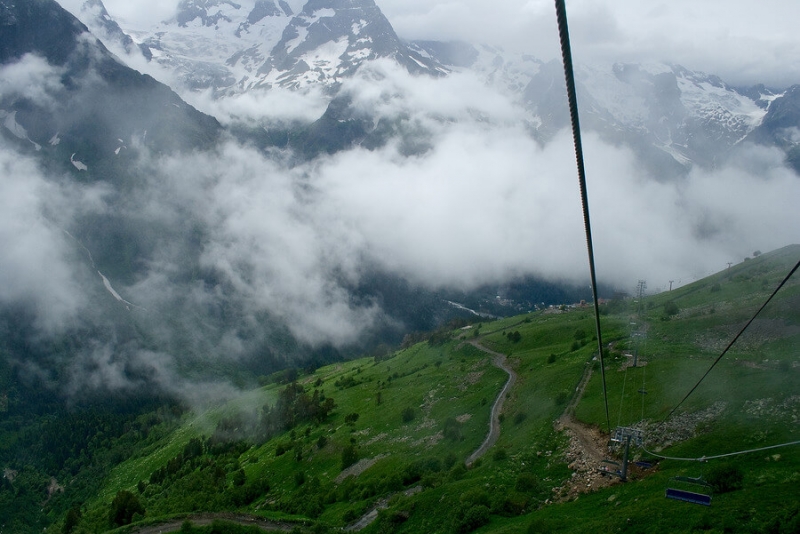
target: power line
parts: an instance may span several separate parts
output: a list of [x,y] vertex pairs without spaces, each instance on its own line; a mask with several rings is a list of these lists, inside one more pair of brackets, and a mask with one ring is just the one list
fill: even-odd
[[662,424],[673,415],[676,411],[699,386],[739,338],[764,309],[779,291],[800,267],[800,260],[772,293],[764,303],[751,318],[742,328],[720,354],[705,373],[684,397],[663,420]]
[[648,454],[663,459],[678,461],[692,461],[703,462],[709,460],[758,452],[795,445],[800,445],[800,440],[786,443],[741,451],[717,455],[697,457],[698,458],[688,458],[664,456],[650,451],[643,447],[640,448]]
[[603,346],[601,332],[599,303],[588,201],[585,170],[578,112],[577,100],[571,50],[565,4],[564,0],[555,0],[556,10],[568,99],[579,178],[589,261],[592,290],[594,302],[595,319],[601,371],[606,420],[609,433],[611,432],[603,353]]

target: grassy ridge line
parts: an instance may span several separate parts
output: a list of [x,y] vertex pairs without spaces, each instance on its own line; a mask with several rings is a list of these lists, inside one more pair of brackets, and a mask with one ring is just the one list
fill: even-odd
[[[674,475],[702,476],[706,467],[665,461],[648,477],[564,504],[541,506],[571,474],[562,456],[566,440],[553,430],[553,421],[561,414],[595,349],[591,341],[594,323],[590,309],[579,308],[560,313],[538,313],[486,323],[477,328],[452,332],[455,339],[440,346],[421,343],[379,363],[369,358],[329,366],[301,379],[310,388],[319,379],[324,393],[334,398],[339,408],[323,426],[297,428],[303,448],[303,461],[297,462],[288,454],[276,458],[275,447],[289,438],[286,434],[245,452],[239,459],[249,480],[267,476],[273,488],[267,496],[242,511],[266,517],[288,517],[274,507],[279,501],[305,498],[294,480],[298,472],[334,489],[342,450],[353,438],[362,458],[381,458],[355,479],[362,488],[396,474],[418,459],[443,458],[452,451],[462,460],[479,445],[488,425],[490,405],[507,376],[489,364],[486,356],[464,342],[478,334],[485,346],[506,355],[519,380],[506,399],[500,439],[482,462],[458,477],[446,474],[430,479],[418,495],[393,497],[383,517],[401,517],[403,521],[388,528],[381,518],[363,532],[452,532],[453,516],[468,495],[483,491],[491,501],[505,495],[520,506],[511,518],[493,511],[490,523],[478,532],[524,532],[533,523],[536,531],[581,532],[587,529],[688,532],[707,522],[720,525],[739,508],[750,510],[754,522],[785,511],[791,503],[800,501],[796,486],[800,478],[800,453],[783,449],[780,454],[734,460],[745,472],[745,490],[715,497],[713,510],[703,512],[663,499],[663,491]],[[792,247],[745,262],[706,280],[646,298],[643,317],[637,318],[635,309],[612,303],[602,319],[605,339],[611,343],[607,376],[612,419],[626,425],[642,419],[642,396],[636,391],[645,384],[644,418],[661,418],[716,356],[716,349],[785,274],[785,266],[800,256],[800,247]],[[796,303],[800,283],[793,280],[764,314],[770,319],[714,371],[712,380],[686,406],[687,412],[702,410],[720,400],[727,403],[721,417],[698,427],[696,438],[674,444],[667,450],[685,456],[727,451],[796,438],[800,430],[790,408],[782,408],[800,389],[797,362],[800,326]],[[347,500],[330,503],[316,520],[322,525],[339,527],[382,497],[353,493]],[[588,424],[605,424],[599,380],[595,374],[574,414]],[[632,319],[646,326],[647,336],[639,354],[647,366],[627,368]],[[438,437],[447,418],[463,418],[464,439],[454,442]],[[522,475],[533,475],[537,488],[519,493],[515,488]],[[417,413],[413,422],[403,424],[400,413],[409,406]],[[680,312],[665,318],[664,303],[675,301]],[[360,414],[355,426],[346,425],[343,418],[350,413]],[[312,443],[324,434],[328,445],[317,450]],[[341,389],[334,384],[350,377],[356,384]],[[170,456],[153,454],[147,468]]]

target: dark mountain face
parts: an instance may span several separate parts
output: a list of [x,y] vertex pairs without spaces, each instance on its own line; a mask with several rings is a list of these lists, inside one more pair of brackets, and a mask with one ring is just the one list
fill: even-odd
[[20,2],[9,0],[0,0],[0,25],[2,32],[0,39],[0,63],[6,63],[20,58],[27,53],[36,53],[42,55],[53,65],[64,65],[76,47],[78,36],[87,31],[85,26],[53,1],[35,0]]
[[[0,105],[7,112],[16,112],[16,122],[27,130],[31,141],[59,153],[62,162],[68,168],[71,153],[87,166],[114,159],[116,150],[123,146],[130,147],[136,139],[158,153],[212,146],[222,129],[215,119],[199,112],[184,102],[166,86],[121,64],[102,44],[89,34],[86,27],[54,1],[38,0],[14,3],[4,0],[0,21],[4,32],[0,36],[0,61],[5,65],[19,61],[28,54],[43,57],[60,76],[60,86],[50,88],[51,95],[49,106],[33,101],[24,94],[5,94]],[[59,140],[57,145],[48,141],[55,138]]]
[[760,125],[748,136],[748,140],[769,146],[778,146],[787,153],[787,163],[800,175],[800,144],[798,144],[797,132],[800,127],[800,85],[795,85],[786,90],[783,95],[773,100],[770,104],[766,115]]
[[[0,149],[10,160],[21,156],[38,163],[43,183],[59,183],[68,194],[96,186],[102,197],[102,209],[81,211],[53,221],[48,227],[64,251],[74,288],[82,303],[63,325],[46,332],[38,326],[37,305],[21,301],[0,304],[0,353],[31,376],[46,376],[45,386],[79,396],[84,386],[101,391],[149,388],[175,392],[174,377],[244,376],[245,381],[286,366],[340,358],[342,353],[324,342],[303,343],[274,310],[249,306],[252,298],[219,269],[201,260],[215,229],[201,206],[187,206],[196,190],[202,199],[209,184],[188,174],[179,192],[158,186],[175,178],[159,164],[174,157],[187,164],[200,153],[212,163],[224,131],[215,119],[196,111],[164,85],[121,64],[81,23],[52,0],[33,0],[25,3],[2,0],[0,14],[2,68],[40,72],[47,81],[38,97],[17,89],[0,94]],[[418,289],[400,289],[401,297],[382,299],[390,315],[418,318],[410,327],[435,326],[435,318],[448,317],[448,305],[430,295],[421,320],[403,297]],[[390,319],[360,340],[365,344],[403,337],[395,320]],[[363,289],[365,307],[384,290],[380,286]],[[392,29],[378,21],[375,37]],[[148,284],[162,276],[164,283],[153,291]],[[322,134],[320,139],[332,142],[332,152],[343,146]],[[331,122],[340,124],[333,109]],[[281,255],[280,246],[270,253]]]
[[[80,195],[87,187],[105,191],[104,210],[80,212],[64,218],[42,213],[63,251],[72,290],[89,304],[57,330],[44,332],[33,326],[37,319],[36,304],[4,301],[0,314],[3,352],[24,366],[41,366],[63,377],[66,372],[62,367],[79,354],[91,354],[95,347],[106,346],[122,360],[132,362],[143,341],[142,331],[151,331],[155,324],[147,317],[137,326],[135,312],[116,298],[109,299],[104,271],[118,283],[131,282],[146,269],[159,241],[183,231],[153,222],[130,207],[130,199],[141,193],[145,179],[136,160],[143,154],[154,156],[215,147],[222,130],[219,122],[189,106],[166,86],[121,64],[78,20],[52,0],[1,1],[0,6],[0,66],[10,75],[43,82],[37,87],[13,87],[0,94],[0,117],[4,118],[0,132],[0,148],[8,161],[24,158],[37,164],[43,188],[58,183],[66,195]],[[196,246],[184,237],[183,242],[176,244],[188,263],[197,252]],[[12,326],[11,319],[27,323],[25,327]],[[125,374],[138,366],[132,363]],[[52,342],[62,347],[54,351]]]
[[82,20],[87,24],[91,25],[94,31],[98,32],[97,36],[119,44],[125,53],[132,54],[136,48],[140,52],[145,59],[149,61],[152,60],[152,51],[144,44],[136,45],[131,36],[125,33],[114,19],[110,16],[101,0],[86,0],[81,11]]

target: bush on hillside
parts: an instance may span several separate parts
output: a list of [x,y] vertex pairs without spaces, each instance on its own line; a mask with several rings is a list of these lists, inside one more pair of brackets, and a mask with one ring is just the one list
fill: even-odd
[[742,488],[744,476],[740,468],[731,464],[721,464],[710,469],[705,478],[707,482],[711,485],[715,492],[720,493],[724,493],[740,489]]
[[411,422],[414,419],[415,415],[414,409],[411,407],[406,407],[402,412],[401,416],[402,418],[402,422],[405,423]]
[[114,528],[132,523],[134,514],[144,515],[146,511],[135,494],[125,490],[119,490],[113,500],[109,513],[109,525]]
[[347,468],[354,464],[358,461],[358,453],[356,448],[354,444],[349,444],[342,449],[341,460],[341,466],[342,470]]
[[461,534],[467,534],[489,523],[490,519],[490,511],[488,507],[484,505],[480,505],[468,507],[462,506],[456,509],[453,525],[455,532]]
[[665,316],[671,317],[676,315],[680,312],[678,305],[673,301],[668,301],[663,305]]

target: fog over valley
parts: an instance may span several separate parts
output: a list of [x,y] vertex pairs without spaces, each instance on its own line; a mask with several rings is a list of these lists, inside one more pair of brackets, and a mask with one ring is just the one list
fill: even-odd
[[800,463],[799,335],[800,209],[800,50],[795,29],[800,7],[784,1],[643,2],[567,0],[575,82],[597,279],[592,278],[574,135],[553,4],[540,0],[422,2],[413,0],[0,0],[0,533],[172,532],[237,534],[263,532],[394,534],[496,532],[796,532],[800,519],[795,487]]
[[[37,335],[61,336],[110,321],[104,308],[118,304],[159,342],[148,347],[136,333],[104,335],[82,350],[100,377],[86,379],[109,387],[130,382],[130,370],[112,360],[139,361],[154,377],[172,373],[175,359],[256,358],[265,351],[278,360],[325,347],[362,346],[437,322],[434,316],[409,325],[410,311],[375,284],[375,273],[413,291],[463,294],[529,279],[585,290],[589,287],[584,235],[571,136],[566,126],[559,65],[460,43],[462,52],[478,58],[471,68],[448,66],[418,47],[434,70],[419,75],[388,56],[366,61],[351,75],[331,78],[328,83],[227,92],[218,86],[193,88],[173,79],[175,91],[221,124],[156,134],[125,93],[91,67],[75,74],[72,60],[56,65],[34,50],[3,63],[0,80],[5,118],[2,142],[4,208],[2,222],[3,305],[28,309]],[[607,64],[579,72],[579,95],[583,97],[587,170],[599,278],[605,287],[632,293],[639,279],[647,279],[652,292],[680,286],[761,250],[771,250],[797,241],[799,181],[786,156],[794,134],[783,128],[777,144],[750,141],[766,121],[769,103],[787,93],[764,92],[761,101],[742,96],[715,79],[657,63],[621,73]],[[107,92],[121,91],[96,117],[79,117],[88,94],[105,86]],[[98,65],[111,60],[83,33],[73,54],[84,54]],[[136,66],[143,61],[140,48],[122,49],[110,39],[106,45]],[[649,92],[671,78],[682,97]],[[156,61],[170,52],[162,50],[146,65],[157,78],[166,66]],[[189,150],[165,151],[155,135]],[[627,101],[614,101],[619,90],[633,91]],[[213,146],[198,138],[220,131]],[[14,113],[15,100],[35,107]],[[186,106],[167,96],[167,109]],[[197,18],[185,30],[202,30]],[[179,37],[183,29],[163,21]],[[56,153],[56,165],[40,158]],[[654,149],[640,142],[652,135]]]

